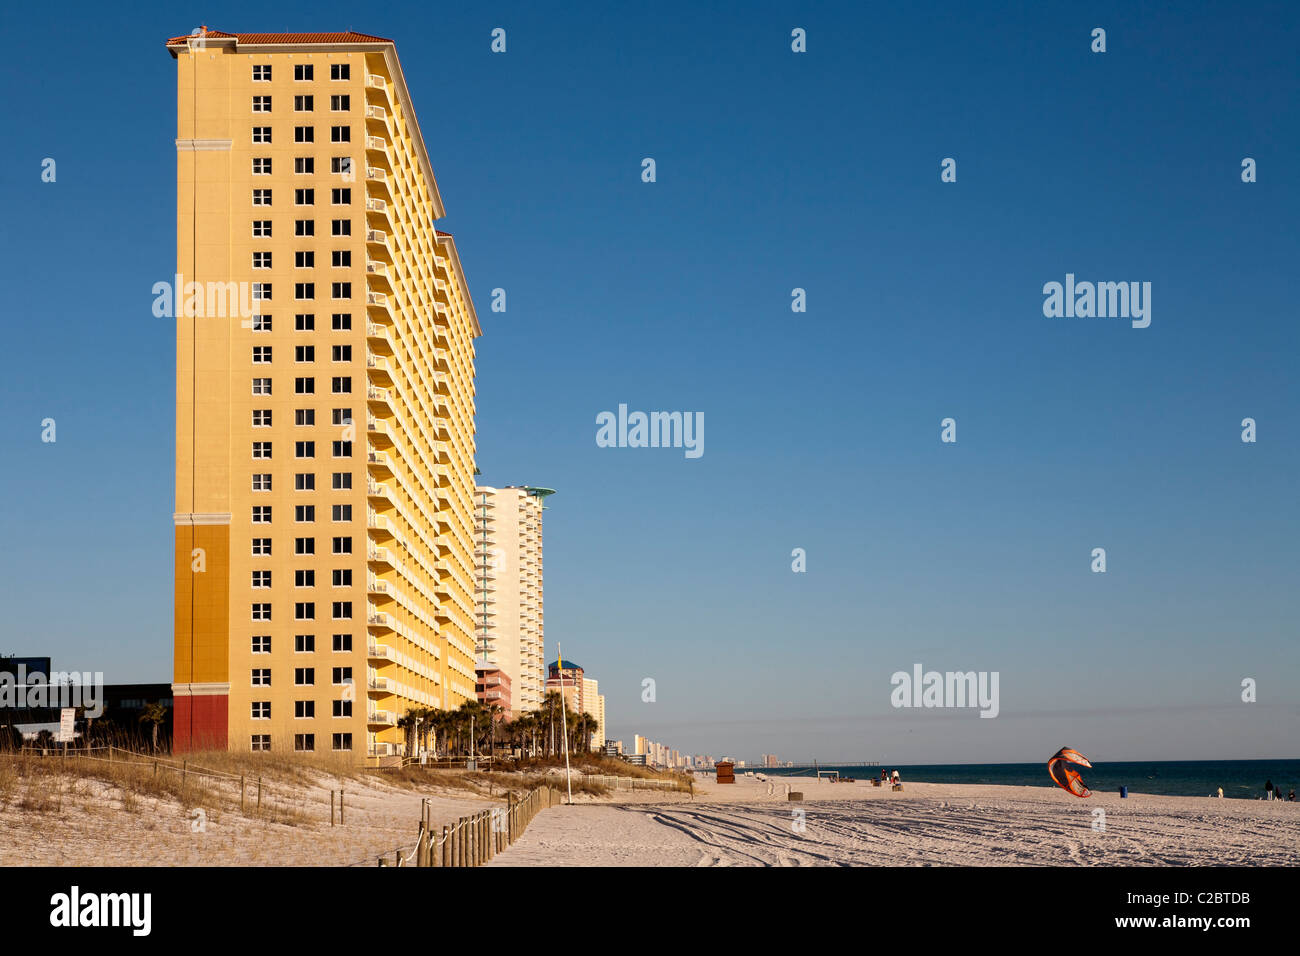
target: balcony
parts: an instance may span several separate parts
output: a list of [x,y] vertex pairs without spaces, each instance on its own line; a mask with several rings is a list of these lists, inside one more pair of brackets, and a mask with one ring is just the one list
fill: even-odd
[[396,726],[396,718],[394,713],[390,711],[376,709],[367,713],[367,724],[374,726]]
[[382,230],[369,229],[366,233],[366,243],[382,246],[387,250],[388,235]]
[[365,119],[379,121],[387,124],[388,120],[388,113],[384,107],[376,105],[367,105],[365,109]]
[[368,416],[367,419],[367,433],[374,439],[378,440],[382,439],[391,445],[396,440],[390,423],[382,419],[378,419]]
[[391,678],[383,677],[370,677],[367,683],[367,692],[378,695],[395,694],[395,683]]
[[365,204],[366,213],[373,213],[389,217],[388,203],[385,200],[377,198],[367,198]]
[[[395,654],[391,647],[373,641],[368,643],[367,648],[367,657],[372,660],[395,662]],[[373,681],[375,678],[371,676],[370,680]]]
[[381,378],[386,380],[391,384],[393,368],[389,360],[383,357],[369,354],[366,361],[367,369]]
[[[390,394],[387,389],[382,388],[375,386],[368,386],[367,391],[367,397],[369,401],[373,401],[381,403],[391,408],[392,406],[392,400]],[[368,323],[368,331],[371,326]]]
[[391,567],[396,567],[395,560],[393,553],[389,548],[371,545],[367,551],[367,561],[382,564],[386,564]]
[[386,471],[391,475],[395,473],[391,459],[387,453],[380,451],[370,451],[367,455],[367,465]]
[[367,625],[373,627],[391,630],[397,630],[396,622],[392,615],[382,612],[372,610],[368,614],[367,621]]

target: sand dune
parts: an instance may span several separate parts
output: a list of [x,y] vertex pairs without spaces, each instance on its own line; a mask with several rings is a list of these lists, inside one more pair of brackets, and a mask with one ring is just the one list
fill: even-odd
[[[496,859],[493,865],[683,865],[687,866],[908,865],[1295,865],[1300,862],[1300,804],[1180,797],[1098,794],[1083,801],[1051,788],[983,786],[909,783],[901,794],[864,784],[819,784],[813,780],[781,779],[770,796],[766,784],[745,778],[732,787],[701,784],[693,801],[561,807],[542,813],[519,842]],[[804,803],[786,802],[785,783],[805,793]],[[1104,821],[1092,811],[1104,810]]]

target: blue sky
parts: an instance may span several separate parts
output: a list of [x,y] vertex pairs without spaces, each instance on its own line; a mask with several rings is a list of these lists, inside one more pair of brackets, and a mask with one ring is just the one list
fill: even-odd
[[[435,5],[275,4],[138,4],[114,17],[89,4],[4,9],[4,26],[25,36],[4,61],[12,138],[0,160],[8,206],[3,439],[0,652],[50,654],[61,667],[103,669],[110,681],[171,679],[174,339],[170,325],[151,316],[151,286],[174,272],[175,67],[162,42],[201,24],[230,32],[355,29],[395,39],[443,196],[486,333],[478,344],[478,456],[485,483],[553,486],[545,533],[548,660],[557,641],[602,684],[613,738],[643,733],[690,752],[923,762],[1045,759],[1065,743],[1101,760],[1296,756],[1300,717],[1295,480],[1300,454],[1296,306],[1299,11],[1287,4],[1185,6],[1175,15],[1153,4],[866,5],[862,4]],[[920,661],[927,669],[999,671],[1002,713],[891,709],[889,676]],[[1069,272],[1094,281],[1151,281],[1153,323],[1043,317],[1041,286]],[[705,455],[693,461],[674,449],[597,448],[596,415],[618,408],[704,412]],[[1090,573],[1092,548],[1107,548],[1107,574]],[[1258,703],[1239,701],[1244,677],[1259,680]],[[57,419],[58,443],[40,442],[42,418]],[[956,418],[958,442],[939,442],[942,418]],[[942,158],[957,159],[957,183],[940,183]],[[507,29],[507,53],[489,51],[492,28]],[[1241,183],[1242,158],[1258,161],[1258,183]],[[1239,440],[1245,416],[1258,420],[1258,443]],[[57,183],[40,182],[42,158],[57,159]],[[807,290],[807,313],[790,312],[792,288]],[[792,28],[806,29],[808,53],[790,51]],[[792,548],[807,550],[807,573],[791,572]],[[1096,26],[1107,29],[1107,53],[1089,51]],[[487,307],[496,287],[507,290],[507,313]],[[657,182],[641,182],[642,158],[656,159]],[[656,702],[641,701],[645,677],[656,680]]]

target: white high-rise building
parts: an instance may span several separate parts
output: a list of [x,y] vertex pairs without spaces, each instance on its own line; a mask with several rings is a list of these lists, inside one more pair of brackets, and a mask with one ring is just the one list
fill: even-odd
[[494,488],[482,486],[476,488],[474,503],[476,530],[475,550],[476,570],[475,630],[477,660],[498,666],[510,677],[512,691],[511,710],[515,713],[537,710],[543,700],[545,679],[544,664],[542,527],[543,501],[553,490],[529,487]]

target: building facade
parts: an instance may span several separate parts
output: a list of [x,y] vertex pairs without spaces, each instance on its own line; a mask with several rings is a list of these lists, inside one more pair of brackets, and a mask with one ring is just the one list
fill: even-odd
[[364,34],[230,34],[204,30],[166,43],[177,64],[177,260],[174,310],[177,344],[174,681],[176,749],[337,751],[359,757],[396,754],[403,740],[396,721],[412,706],[452,707],[475,696],[473,641],[474,340],[481,332],[453,239],[434,227],[445,211],[393,42]]
[[475,489],[476,636],[479,665],[488,664],[499,667],[511,678],[515,713],[537,710],[544,695],[544,606],[542,536],[543,503],[553,490],[529,487],[494,488],[481,485]]

